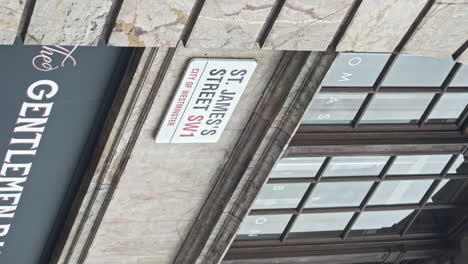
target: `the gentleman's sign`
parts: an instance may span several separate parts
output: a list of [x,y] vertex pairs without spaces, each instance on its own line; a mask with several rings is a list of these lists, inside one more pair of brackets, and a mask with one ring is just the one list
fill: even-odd
[[[53,79],[39,79],[30,84],[26,90],[26,99],[22,102],[14,128],[12,129],[13,135],[9,141],[9,145],[5,153],[3,162],[0,166],[0,217],[2,220],[0,226],[0,254],[5,244],[6,238],[15,219],[16,212],[22,195],[24,190],[24,186],[31,174],[34,158],[37,154],[40,145],[49,119],[51,116],[55,98],[61,87]],[[72,67],[76,66],[76,61],[73,57],[72,54],[76,47],[69,49],[59,46],[41,46],[40,54],[32,58],[32,66],[39,71],[50,71],[55,70],[60,66],[52,66],[55,58],[62,56],[61,67],[65,67],[65,64],[68,59],[73,62]],[[42,68],[37,66],[36,61],[40,56],[42,59]],[[14,87],[21,91],[25,87]],[[4,123],[4,128],[8,125]],[[7,223],[6,219],[11,221]]]
[[257,65],[256,61],[251,59],[204,59],[198,58],[191,60],[174,97],[163,122],[160,127],[156,140],[159,143],[213,143],[218,141],[230,118]]
[[0,46],[0,56],[6,63],[0,64],[0,127],[0,154],[3,159],[0,162],[0,263],[24,264],[49,263],[49,255],[70,206],[71,201],[85,169],[106,112],[117,86],[114,82],[120,74],[117,66],[126,53],[122,49],[104,47],[23,46],[19,41],[15,46]]

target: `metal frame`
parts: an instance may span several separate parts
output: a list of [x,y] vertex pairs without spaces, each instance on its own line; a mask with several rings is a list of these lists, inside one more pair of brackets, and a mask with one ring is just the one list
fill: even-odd
[[[326,132],[326,130],[314,133],[309,131],[299,130],[292,139],[286,154],[288,156],[308,156],[315,155],[320,156],[329,155],[327,150],[332,147],[336,149],[336,153],[344,152],[351,146],[359,146],[360,153],[367,149],[372,149],[368,154],[381,153],[391,155],[398,155],[404,151],[398,146],[411,146],[410,153],[418,152],[423,153],[427,152],[454,153],[461,153],[463,145],[468,143],[468,137],[464,136],[460,131],[406,131],[402,132],[396,129],[392,129],[387,132],[371,132],[367,131],[350,133],[346,132]],[[378,148],[375,146],[380,146],[380,153]],[[302,149],[306,151],[299,151]]]
[[[379,211],[406,210],[414,210],[398,235],[400,237],[404,239],[410,238],[415,236],[426,237],[450,235],[448,234],[407,234],[417,218],[423,210],[433,210],[455,208],[467,208],[463,205],[454,203],[444,204],[428,204],[429,200],[440,183],[444,179],[467,179],[468,183],[468,175],[456,174],[447,174],[459,155],[467,153],[468,145],[465,145],[462,152],[455,152],[444,167],[440,174],[412,175],[387,175],[397,157],[396,155],[391,156],[388,160],[378,176],[352,176],[330,177],[322,177],[325,171],[332,161],[333,157],[331,156],[326,157],[317,173],[314,177],[306,178],[271,178],[266,182],[271,184],[286,183],[310,183],[297,207],[292,209],[255,209],[251,210],[249,215],[292,215],[288,223],[282,233],[279,240],[273,241],[236,241],[234,245],[246,244],[261,245],[265,243],[269,244],[273,243],[279,245],[289,241],[288,237],[296,221],[301,214],[333,213],[344,212],[353,212],[354,214],[339,237],[333,238],[319,238],[301,239],[310,243],[327,240],[325,241],[335,242],[360,239],[355,237],[350,238],[349,234],[362,212]],[[372,181],[374,182],[359,207],[350,206],[323,208],[304,208],[307,202],[317,185],[321,182],[358,182],[361,181]],[[416,179],[435,179],[418,204],[369,205],[368,203],[376,191],[382,181],[413,180]],[[374,236],[366,236],[363,240],[382,239],[391,239],[396,235],[378,235]],[[464,192],[458,190],[452,200],[453,202]],[[460,189],[465,188],[467,184],[463,184]]]
[[[445,93],[459,92],[468,93],[468,87],[450,87],[450,83],[459,71],[462,65],[456,62],[440,87],[382,87],[382,83],[399,54],[392,54],[377,79],[373,87],[323,87],[321,92],[368,92],[367,96],[350,124],[329,124],[301,125],[292,139],[283,157],[321,156],[326,158],[315,177],[291,178],[271,178],[266,181],[270,184],[293,183],[308,183],[309,185],[297,207],[290,209],[252,209],[248,215],[292,215],[288,223],[278,239],[258,240],[235,240],[230,250],[253,249],[270,245],[280,251],[289,246],[315,245],[332,244],[354,245],[358,243],[366,243],[368,247],[375,244],[400,241],[400,245],[406,241],[423,241],[429,239],[440,241],[451,241],[465,230],[468,230],[468,212],[446,233],[414,233],[410,232],[418,217],[424,210],[459,209],[468,209],[466,204],[455,202],[458,198],[468,193],[468,174],[447,174],[459,155],[467,155],[468,143],[468,105],[454,123],[436,123],[428,122],[429,117]],[[418,121],[414,124],[361,124],[360,121],[377,93],[397,92],[402,93],[416,93],[429,91],[435,94]],[[322,182],[357,182],[359,181],[373,181],[372,185],[359,206],[324,208],[304,208],[317,185]],[[416,204],[367,205],[382,181],[415,180],[430,179],[434,180],[420,201]],[[290,238],[291,231],[300,215],[305,214],[352,212],[353,215],[338,237],[298,237]],[[361,155],[386,155],[390,157],[378,176],[356,176],[322,177],[334,156],[359,156]],[[388,211],[394,210],[414,210],[402,223],[398,233],[357,236],[350,236],[351,230],[363,212]],[[386,175],[398,155],[420,155],[423,154],[453,154],[440,174],[402,175]],[[448,204],[429,204],[430,199],[443,179],[465,179]],[[407,258],[403,252],[397,262]]]
[[[458,132],[458,136],[468,135],[468,104],[454,123],[441,123],[429,122],[429,117],[436,107],[445,93],[468,93],[468,87],[450,87],[450,84],[462,67],[462,63],[455,63],[439,87],[386,87],[382,85],[386,77],[389,73],[399,56],[400,49],[396,49],[389,57],[374,83],[372,87],[337,87],[325,86],[321,88],[321,92],[342,93],[368,93],[355,115],[352,121],[348,124],[302,124],[291,142],[290,146],[320,145],[320,142],[313,140],[319,135],[316,133],[354,133],[371,132],[375,133],[380,132],[399,132],[403,131],[412,133],[421,132],[433,133],[436,132]],[[435,93],[432,99],[420,117],[415,123],[407,124],[401,123],[393,124],[389,123],[377,124],[362,124],[361,120],[374,99],[377,93],[421,93],[423,92],[431,92]],[[449,143],[449,138],[438,137],[443,140],[437,143]],[[351,141],[345,140],[344,144],[350,144]],[[468,138],[463,139],[466,142]]]
[[[323,86],[320,93],[367,93],[367,95],[350,124],[303,124],[298,132],[314,131],[312,132],[325,130],[330,131],[356,132],[365,131],[388,131],[389,129],[411,131],[426,131],[445,130],[447,131],[460,130],[467,132],[468,104],[462,113],[454,123],[436,123],[428,122],[430,115],[436,107],[442,97],[446,93],[468,93],[468,87],[450,87],[451,82],[456,76],[463,64],[456,62],[442,83],[440,87],[388,87],[382,86],[383,83],[399,56],[398,52],[390,55],[387,61],[372,87],[341,87]],[[362,124],[361,121],[365,113],[378,93],[426,93],[431,92],[436,93],[419,119],[415,124],[392,124],[388,123],[382,124]]]
[[[397,243],[394,245],[402,245],[409,242],[422,243],[430,239],[437,241],[447,241],[451,243],[468,228],[467,214],[446,233],[418,233],[408,232],[420,214],[425,210],[466,209],[467,205],[460,201],[468,192],[468,174],[449,174],[448,172],[459,155],[468,155],[468,138],[458,131],[414,131],[410,133],[402,131],[376,132],[356,132],[352,133],[334,132],[324,132],[309,133],[297,132],[283,157],[326,157],[315,177],[289,178],[271,178],[266,181],[271,184],[288,183],[309,183],[309,186],[297,208],[289,209],[258,209],[250,211],[250,215],[275,215],[282,214],[293,215],[279,239],[257,240],[238,240],[233,243],[227,259],[240,260],[244,257],[242,250],[259,250],[263,247],[274,247],[280,256],[295,256],[292,252],[281,252],[289,247],[296,248],[308,245],[312,247],[319,247],[323,245],[338,245],[335,255],[344,254],[347,247],[363,243],[367,247],[388,243]],[[360,181],[373,181],[374,183],[359,206],[347,207],[319,208],[304,208],[307,200],[319,182],[356,182]],[[301,237],[289,238],[292,229],[300,214],[332,213],[332,212],[353,212],[353,216],[339,236],[333,237]],[[369,201],[382,181],[414,180],[430,179],[434,180],[418,204],[368,205]],[[415,210],[406,219],[398,233],[360,236],[350,236],[350,231],[362,212],[379,211],[391,211],[393,210]],[[326,169],[335,156],[362,156],[365,155],[385,155],[390,157],[378,176],[356,176],[322,177]],[[386,175],[398,155],[423,155],[426,154],[452,154],[440,174],[396,175]],[[427,203],[442,179],[465,179],[448,204],[433,204]],[[408,255],[402,253],[400,260],[413,258]],[[256,263],[257,259],[253,258],[245,263]],[[276,253],[265,253],[272,258]],[[333,261],[332,255],[329,261]]]
[[[427,203],[443,179],[468,179],[468,175],[453,175],[448,172],[460,153],[466,154],[468,139],[465,135],[468,131],[468,104],[455,123],[433,123],[428,122],[429,117],[436,107],[445,93],[458,92],[468,93],[468,87],[450,87],[450,84],[460,70],[462,64],[455,63],[440,87],[385,87],[381,85],[399,56],[399,51],[391,54],[372,87],[322,87],[320,92],[330,92],[337,93],[346,92],[367,93],[366,97],[350,124],[311,124],[301,125],[291,142],[290,147],[314,146],[315,151],[311,153],[306,150],[300,154],[286,151],[285,156],[323,156],[327,157],[316,176],[308,178],[271,178],[266,182],[271,184],[286,183],[310,183],[297,209],[270,209],[252,210],[249,215],[293,214],[280,238],[279,243],[285,243],[299,215],[304,214],[332,212],[354,212],[353,216],[338,239],[327,239],[331,242],[347,241],[354,225],[364,211],[406,210],[414,210],[398,235],[402,238],[407,239],[413,235],[407,233],[423,210],[436,209],[457,208],[457,204],[431,205]],[[361,124],[361,120],[377,93],[390,93],[388,92],[408,93],[435,92],[434,96],[419,119],[415,124]],[[334,155],[325,154],[327,149],[337,155],[352,146],[361,148],[365,151],[355,149],[355,155],[361,155],[371,153],[376,149],[371,147],[366,153],[366,148],[373,145],[387,149],[377,154],[392,155],[384,167],[379,176],[364,176],[322,177],[323,173],[331,161]],[[358,181],[370,181],[374,182],[359,207],[310,208],[304,208],[308,199],[319,182],[355,182]],[[402,204],[387,206],[368,206],[368,203],[382,181],[409,180],[416,179],[435,179],[418,204]],[[449,153],[453,155],[439,175],[386,175],[398,155],[388,150],[389,145],[395,150],[416,147],[405,154],[439,153]],[[433,146],[453,145],[453,150],[438,151],[418,150],[420,146],[424,146],[429,144]],[[366,240],[391,238],[388,234],[363,238]],[[245,243],[249,244],[250,241],[237,241],[234,245]],[[256,241],[260,243],[276,243],[272,241]],[[453,199],[460,195],[463,191],[458,191]],[[460,189],[464,189],[468,187],[466,182]],[[312,238],[306,243],[314,243]],[[427,234],[429,237],[436,234]],[[451,234],[442,235],[453,235],[454,229]]]
[[[376,242],[370,245],[366,242],[342,243],[325,244],[303,245],[287,245],[280,247],[267,245],[255,247],[232,247],[223,260],[222,264],[255,264],[286,263],[304,263],[337,264],[337,254],[339,263],[361,263],[365,262],[380,263],[399,263],[398,261],[433,257],[437,257],[443,255],[453,255],[453,250],[454,245],[451,241],[443,239],[427,239],[423,240],[402,240],[391,242]],[[285,260],[277,262],[280,258]]]

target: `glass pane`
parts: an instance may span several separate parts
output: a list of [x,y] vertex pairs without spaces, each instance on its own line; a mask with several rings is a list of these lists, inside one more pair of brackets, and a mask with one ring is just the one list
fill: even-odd
[[468,87],[468,65],[463,65],[456,75],[455,77],[450,84],[451,87]]
[[387,211],[365,212],[362,213],[352,228],[351,235],[355,236],[386,234],[398,233],[406,222],[407,218],[413,211],[411,210],[400,210],[398,211]]
[[365,124],[374,123],[372,124],[387,123],[416,123],[420,118],[429,104],[435,93],[383,93],[381,94],[376,94],[369,107],[363,116],[361,123]]
[[324,157],[308,157],[302,158],[284,158],[279,161],[273,169],[270,178],[284,178],[307,177],[315,177],[322,164],[325,159]]
[[337,182],[335,183],[319,183],[314,190],[311,195],[311,196],[306,204],[306,208],[338,207],[345,206],[359,206],[372,185],[374,182]]
[[395,161],[393,165],[388,172],[388,175],[393,175],[416,174],[440,174],[452,155],[415,155],[411,156],[398,156]]
[[324,80],[321,86],[337,86],[344,87],[342,86],[351,87],[372,87],[377,78],[384,66],[390,55],[388,54],[371,54],[349,53],[341,53],[336,59]]
[[463,111],[468,103],[468,93],[444,93],[429,117],[429,122],[433,123],[436,122],[456,122],[456,121]]
[[290,238],[317,237],[338,237],[342,232],[346,226],[353,215],[353,213],[325,213],[321,214],[303,214],[299,216],[292,229],[290,234]]
[[323,177],[344,176],[378,176],[389,158],[388,156],[358,156],[356,157],[336,157],[332,158],[331,162],[328,167],[325,171]]
[[304,183],[294,183],[290,184],[265,184],[262,188],[258,197],[253,206],[253,209],[259,209],[282,208],[296,208],[303,196],[303,195],[310,184]]
[[434,193],[429,201],[429,203],[443,204],[450,203],[451,199],[453,198],[455,194],[458,190],[463,184],[465,180],[457,179],[449,180],[451,179],[445,179],[441,181],[441,182],[438,186],[434,192]]
[[305,113],[302,122],[304,124],[350,124],[363,102],[367,94],[355,93],[319,93],[312,101]]
[[249,216],[245,217],[241,225],[236,237],[237,240],[249,240],[272,239],[278,239],[282,233],[290,219],[292,215],[267,215],[263,216]]
[[464,157],[463,155],[459,155],[457,159],[450,169],[448,173],[451,174],[464,174],[468,173],[468,165],[466,162],[464,165]]
[[467,209],[439,209],[437,210],[423,210],[419,216],[416,219],[409,231],[409,233],[447,233],[450,229],[463,220],[463,217],[467,215]]
[[432,184],[433,180],[409,180],[405,181],[386,181],[381,183],[372,197],[368,205],[375,205],[398,204],[414,204],[419,203],[424,195],[427,191],[431,184]]
[[391,69],[382,86],[413,87],[440,87],[454,65],[453,59],[449,58],[440,59],[440,58],[412,55],[400,55]]

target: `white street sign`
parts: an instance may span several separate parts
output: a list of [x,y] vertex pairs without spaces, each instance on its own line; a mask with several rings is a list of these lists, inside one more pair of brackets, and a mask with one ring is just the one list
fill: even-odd
[[191,60],[185,72],[163,122],[156,137],[156,142],[161,143],[214,143],[218,141],[230,118],[257,65],[256,61],[252,59],[216,59],[196,58]]

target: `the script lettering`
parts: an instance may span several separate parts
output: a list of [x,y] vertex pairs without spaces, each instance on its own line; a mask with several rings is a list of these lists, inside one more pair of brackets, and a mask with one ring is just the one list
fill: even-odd
[[40,71],[45,72],[51,71],[56,69],[60,66],[53,64],[53,57],[56,53],[63,56],[62,60],[60,64],[61,67],[65,67],[65,62],[70,61],[75,67],[77,63],[75,59],[73,58],[72,53],[76,50],[77,46],[73,47],[72,49],[68,49],[59,45],[55,45],[51,47],[47,46],[42,46],[42,50],[41,50],[39,55],[35,56],[32,61],[32,64],[34,68]]

